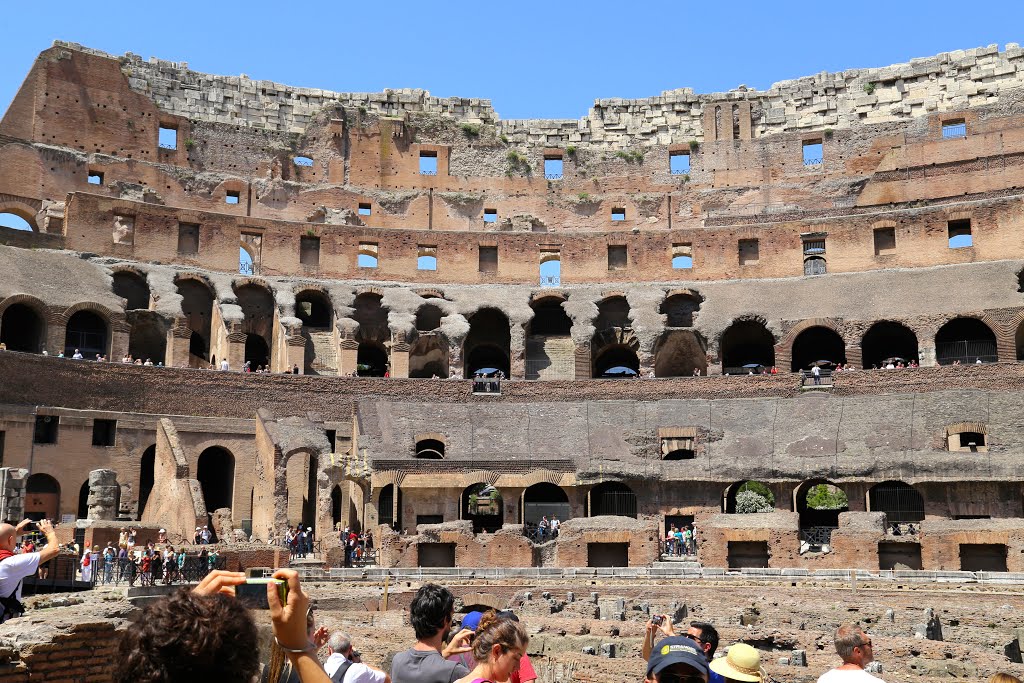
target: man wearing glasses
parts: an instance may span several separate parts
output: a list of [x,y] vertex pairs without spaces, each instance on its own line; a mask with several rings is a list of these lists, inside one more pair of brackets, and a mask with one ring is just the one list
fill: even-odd
[[[719,636],[714,626],[710,623],[695,621],[690,623],[688,630],[682,637],[690,640],[704,655],[706,662],[711,662],[719,642]],[[647,625],[647,630],[643,646],[642,653],[645,659],[649,659],[653,651],[654,643],[659,631],[667,637],[676,637],[675,629],[668,614],[654,615]],[[708,671],[709,683],[724,683],[722,675],[712,671]]]
[[864,668],[874,660],[872,642],[871,637],[865,633],[860,626],[853,624],[844,624],[837,629],[834,640],[836,649],[843,662],[840,666],[825,673],[818,679],[818,683],[885,683],[881,679],[866,672]]

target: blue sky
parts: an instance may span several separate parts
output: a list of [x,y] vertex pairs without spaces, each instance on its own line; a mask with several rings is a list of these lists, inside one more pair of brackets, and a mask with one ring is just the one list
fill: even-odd
[[949,50],[1024,41],[1024,3],[1014,2],[795,2],[591,2],[518,0],[514,2],[347,2],[267,3],[179,2],[119,4],[59,2],[11,2],[3,9],[8,29],[0,46],[0,108],[5,110],[38,52],[58,37],[117,54],[128,52],[189,63],[195,70],[343,91],[378,91],[384,88],[419,87],[436,95],[490,98],[502,118],[576,118],[586,114],[595,98],[652,96],[669,89],[692,86],[697,92],[725,91],[741,84],[764,89],[775,81],[827,71],[885,65]]

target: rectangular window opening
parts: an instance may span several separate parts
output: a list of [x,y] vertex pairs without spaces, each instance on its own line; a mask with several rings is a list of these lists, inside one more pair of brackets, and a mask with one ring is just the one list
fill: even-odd
[[437,271],[437,247],[432,245],[418,245],[417,250],[417,270],[433,271]]
[[544,159],[544,168],[545,178],[550,180],[563,179],[563,160],[561,156],[546,156]]
[[359,268],[378,268],[378,244],[369,242],[360,242],[357,262]]
[[93,446],[106,447],[111,447],[115,445],[117,420],[97,419],[93,422],[92,443]]
[[498,217],[497,210],[493,209],[485,208],[483,214],[483,218],[485,223],[496,223]]
[[57,444],[58,434],[59,416],[41,415],[37,415],[35,419],[33,442],[37,444]]
[[336,446],[337,430],[326,430],[326,435],[330,445],[332,453],[337,453]]
[[370,203],[359,203],[358,208],[358,214],[360,215],[367,216],[371,215],[372,211]]
[[546,250],[542,249],[540,257],[540,266],[539,270],[540,278],[540,285],[543,287],[555,287],[560,286],[560,250]]
[[690,173],[690,154],[687,152],[674,152],[670,154],[670,171],[671,175],[684,175]]
[[896,243],[895,228],[891,227],[885,228],[878,228],[874,230],[874,251],[876,256],[891,254],[895,252],[896,248]]
[[159,128],[159,148],[173,150],[177,149],[177,141],[178,133],[177,128],[161,125]]
[[738,250],[739,262],[740,266],[755,265],[759,263],[759,239],[741,239],[738,243]]
[[803,166],[817,166],[823,164],[823,144],[821,139],[804,141],[802,146],[803,154]]
[[966,129],[966,122],[963,119],[953,120],[942,122],[942,139],[951,139],[966,138],[967,134]]
[[961,219],[959,220],[950,220],[947,225],[948,235],[948,245],[950,249],[973,247],[973,241],[971,219]]
[[688,243],[676,243],[672,245],[672,269],[692,269],[693,263],[692,244]]
[[496,273],[498,269],[498,250],[496,246],[479,246],[479,272],[484,273]]
[[626,213],[625,208],[618,208],[612,208],[611,213],[611,221],[626,221]]
[[419,174],[424,175],[433,176],[437,175],[438,163],[437,152],[433,151],[421,151],[419,158]]
[[232,191],[230,190],[226,192],[225,201],[228,204],[232,204],[236,205],[239,204],[240,198],[240,191]]
[[628,251],[626,245],[608,245],[608,270],[623,270],[627,268],[628,262]]
[[320,257],[320,236],[300,236],[300,264],[315,267],[319,265]]
[[87,182],[93,185],[103,185],[104,174],[102,172],[94,171],[88,171]]
[[178,254],[189,255],[193,255],[198,253],[199,249],[199,225],[192,223],[179,223],[178,250]]

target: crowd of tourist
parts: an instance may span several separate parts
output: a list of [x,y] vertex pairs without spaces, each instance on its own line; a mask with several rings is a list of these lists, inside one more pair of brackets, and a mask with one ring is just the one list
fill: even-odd
[[671,556],[691,556],[696,555],[697,549],[697,534],[696,525],[691,524],[678,527],[673,523],[665,533],[663,540],[664,544],[664,554]]

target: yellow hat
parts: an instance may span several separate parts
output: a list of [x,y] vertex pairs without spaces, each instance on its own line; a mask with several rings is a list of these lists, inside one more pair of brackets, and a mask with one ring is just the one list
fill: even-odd
[[729,647],[726,656],[713,660],[710,664],[710,669],[726,678],[749,683],[760,683],[763,679],[759,652],[751,646],[744,643],[738,643]]

